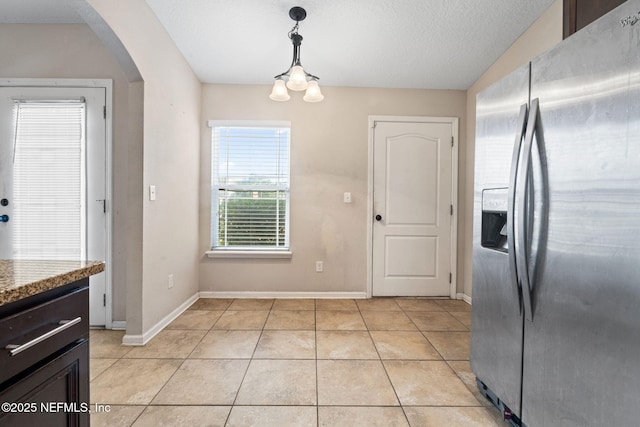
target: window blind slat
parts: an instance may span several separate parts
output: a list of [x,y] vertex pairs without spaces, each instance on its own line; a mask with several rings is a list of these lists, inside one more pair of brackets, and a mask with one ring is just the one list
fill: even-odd
[[84,183],[85,177],[84,142],[85,104],[81,102],[49,103],[17,103],[16,104],[16,123],[14,147],[13,182],[13,196],[14,212],[12,217],[13,231],[13,253],[16,258],[29,259],[83,259],[85,250],[84,237]]

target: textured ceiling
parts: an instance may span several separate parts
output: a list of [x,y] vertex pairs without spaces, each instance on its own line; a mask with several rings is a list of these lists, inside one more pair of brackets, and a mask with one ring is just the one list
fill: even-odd
[[73,4],[73,0],[0,0],[0,23],[82,23],[83,21],[75,11]]
[[[307,12],[307,18],[300,23],[299,34],[303,36],[301,60],[306,70],[320,77],[320,85],[400,88],[467,89],[555,0],[244,0],[146,0],[202,81],[209,83],[242,84],[270,84],[274,76],[286,70],[291,62],[292,47],[287,34],[294,24],[287,14],[291,6],[303,6]],[[75,0],[0,0],[0,22],[79,22],[71,4]]]

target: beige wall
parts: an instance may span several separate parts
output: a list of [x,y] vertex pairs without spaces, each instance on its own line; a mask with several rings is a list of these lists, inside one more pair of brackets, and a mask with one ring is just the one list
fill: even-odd
[[0,78],[96,78],[113,80],[113,167],[117,172],[113,174],[113,281],[113,320],[122,321],[126,319],[126,285],[129,280],[128,245],[129,234],[125,225],[129,223],[130,213],[130,205],[128,201],[132,181],[129,175],[131,157],[128,152],[135,146],[129,136],[130,119],[129,108],[129,84],[119,65],[89,27],[83,24],[54,25],[36,24],[0,24],[0,68]]
[[[197,293],[198,287],[198,204],[201,84],[162,26],[144,0],[89,0],[88,2],[120,39],[139,70],[144,82],[143,122],[142,127],[143,146],[141,154],[142,186],[138,194],[142,200],[142,256],[142,283],[130,283],[127,310],[127,335],[134,337],[146,334],[164,318]],[[147,196],[149,185],[156,185],[157,201],[150,201]],[[174,275],[174,288],[168,288],[170,274]]]
[[[473,183],[473,166],[476,93],[561,40],[561,0],[557,1],[468,91],[443,91],[323,87],[325,102],[307,105],[295,93],[289,103],[276,103],[268,99],[270,86],[201,85],[143,0],[87,0],[121,39],[142,75],[145,82],[128,82],[111,54],[86,25],[0,25],[0,39],[12,43],[0,43],[0,77],[112,78],[114,87],[114,320],[125,320],[125,304],[129,335],[143,334],[198,291],[366,292],[368,115],[406,115],[460,117],[459,160],[458,291],[471,296],[471,242]],[[210,131],[205,122],[210,119],[289,120],[292,124],[291,246],[294,252],[292,260],[209,260],[203,255],[209,246]],[[158,200],[150,203],[147,194],[149,184],[157,185]],[[315,260],[325,261],[325,273],[314,273]],[[354,203],[343,204],[342,193],[350,190]],[[168,289],[168,274],[174,274],[175,288]]]
[[485,88],[542,53],[550,49],[562,40],[562,0],[556,0],[549,8],[467,91],[467,115],[469,119],[466,126],[468,141],[466,148],[467,168],[464,199],[469,209],[465,211],[463,221],[464,225],[465,245],[463,249],[464,293],[468,296],[472,296],[472,283],[471,279],[472,263],[472,256],[473,200],[473,163],[475,148],[475,121],[476,99],[477,94]]
[[[302,94],[293,93],[289,102],[280,103],[269,100],[270,86],[221,85],[204,85],[202,103],[201,138],[201,192],[199,253],[203,258],[200,264],[200,290],[222,292],[366,292],[366,285],[368,160],[368,115],[445,116],[460,117],[460,145],[464,147],[466,119],[466,95],[464,91],[409,90],[323,87],[324,101],[315,105],[302,102]],[[210,130],[205,122],[212,120],[286,120],[291,121],[291,214],[290,240],[293,256],[291,260],[226,260],[205,258],[203,253],[210,248]],[[324,273],[315,273],[315,260],[324,260]],[[352,204],[343,204],[343,192],[352,192]]]

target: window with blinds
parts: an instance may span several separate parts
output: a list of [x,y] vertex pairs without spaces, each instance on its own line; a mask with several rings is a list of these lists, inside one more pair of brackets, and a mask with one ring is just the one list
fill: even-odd
[[288,123],[270,124],[238,125],[210,122],[212,129],[212,249],[289,249],[289,164],[290,130]]
[[30,101],[15,101],[15,129],[13,171],[13,214],[11,220],[13,229],[12,240],[14,257],[24,259],[84,259],[86,251],[85,179],[86,174],[85,147],[85,103],[80,101],[58,101],[52,102]]

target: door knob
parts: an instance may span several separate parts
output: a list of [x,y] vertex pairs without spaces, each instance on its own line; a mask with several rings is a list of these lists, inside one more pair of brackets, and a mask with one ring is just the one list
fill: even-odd
[[9,203],[8,199],[4,198],[0,200],[0,205],[5,206],[7,206]]
[[378,214],[375,216],[376,221],[380,221],[382,220],[382,216]]
[[7,215],[0,215],[0,222],[8,222],[9,220],[9,216]]

